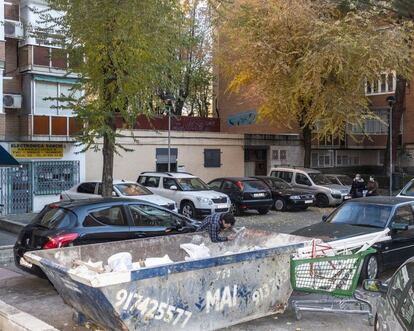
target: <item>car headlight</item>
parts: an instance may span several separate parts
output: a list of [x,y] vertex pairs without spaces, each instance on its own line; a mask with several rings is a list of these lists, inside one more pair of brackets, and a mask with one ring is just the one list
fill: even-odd
[[292,195],[294,196],[290,196],[290,199],[294,200],[298,200],[302,198],[301,197],[297,195]]
[[341,192],[338,190],[334,189],[330,189],[331,194],[340,195],[341,195]]
[[197,197],[197,200],[202,203],[207,203],[205,204],[213,205],[213,201],[211,199],[203,197]]

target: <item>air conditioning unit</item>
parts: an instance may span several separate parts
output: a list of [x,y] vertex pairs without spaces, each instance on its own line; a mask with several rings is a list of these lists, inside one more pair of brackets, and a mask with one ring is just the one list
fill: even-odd
[[5,37],[10,38],[19,39],[23,39],[24,37],[24,31],[22,22],[10,20],[5,20],[4,23],[4,29]]
[[21,95],[9,94],[4,94],[3,97],[3,104],[4,108],[13,109],[11,108],[17,109],[21,108],[22,104],[22,97]]

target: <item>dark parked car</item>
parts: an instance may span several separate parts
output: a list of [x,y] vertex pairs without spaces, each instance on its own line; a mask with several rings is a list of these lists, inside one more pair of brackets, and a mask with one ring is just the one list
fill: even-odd
[[274,203],[273,207],[278,211],[295,210],[305,210],[310,206],[314,205],[315,196],[310,191],[306,191],[302,189],[295,189],[289,184],[280,178],[267,176],[254,176],[251,178],[255,178],[264,182],[268,186],[272,193],[272,196]]
[[261,214],[267,214],[273,204],[272,194],[267,185],[260,180],[247,177],[228,177],[224,178],[218,178],[211,181],[208,184],[211,189],[224,193],[229,196],[231,203],[231,207],[230,211],[235,215],[240,215],[244,211],[250,209],[256,210]]
[[414,199],[410,200],[403,198],[377,196],[354,199],[346,202],[327,217],[323,217],[323,222],[297,230],[292,234],[304,236],[320,238],[327,241],[357,236],[383,230],[387,227],[391,229],[390,235],[392,240],[375,244],[374,246],[377,250],[376,254],[368,255],[365,259],[361,275],[362,279],[372,279],[377,277],[381,271],[399,266],[410,257],[414,256]]
[[364,282],[364,289],[374,292],[381,292],[382,296],[379,300],[374,325],[374,331],[409,331],[414,330],[414,258],[411,258],[403,264],[387,282],[383,283],[378,280],[368,280]]
[[29,264],[22,258],[25,252],[33,250],[50,249],[76,245],[90,244],[114,241],[175,234],[195,231],[199,223],[162,207],[143,201],[119,198],[64,201],[47,205],[31,222],[21,230],[14,247],[14,255],[16,266],[43,277],[41,270]]

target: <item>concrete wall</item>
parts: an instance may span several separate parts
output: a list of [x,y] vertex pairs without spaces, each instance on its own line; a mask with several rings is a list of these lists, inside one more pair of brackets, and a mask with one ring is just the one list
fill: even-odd
[[[171,147],[178,149],[177,165],[183,165],[186,171],[198,176],[206,181],[222,176],[244,176],[244,158],[243,145],[244,141],[242,135],[213,133],[205,132],[171,132]],[[120,155],[115,155],[114,168],[114,179],[136,180],[140,172],[145,171],[154,171],[156,168],[156,148],[167,148],[167,132],[141,131],[137,131],[135,134],[136,143],[131,137],[120,138],[119,142],[124,146],[134,151],[130,152],[119,151]],[[90,150],[85,153],[86,157],[86,180],[101,179],[102,173],[102,153]],[[204,167],[204,148],[214,148],[221,149],[221,167],[217,168],[208,168]],[[127,131],[123,134],[129,134]]]

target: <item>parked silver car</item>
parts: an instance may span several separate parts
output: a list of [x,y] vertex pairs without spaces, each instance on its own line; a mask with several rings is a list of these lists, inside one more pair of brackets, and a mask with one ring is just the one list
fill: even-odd
[[382,296],[378,304],[377,312],[375,317],[374,328],[375,331],[410,331],[414,329],[414,258],[411,258],[403,264],[387,282],[383,283],[378,280],[366,280],[363,285],[364,289],[373,292],[381,292]]
[[340,204],[345,200],[350,199],[349,188],[337,184],[333,184],[329,178],[328,178],[318,170],[302,168],[292,168],[279,167],[270,169],[269,175],[283,179],[294,187],[313,191],[316,198],[316,205],[319,207],[335,206]]

